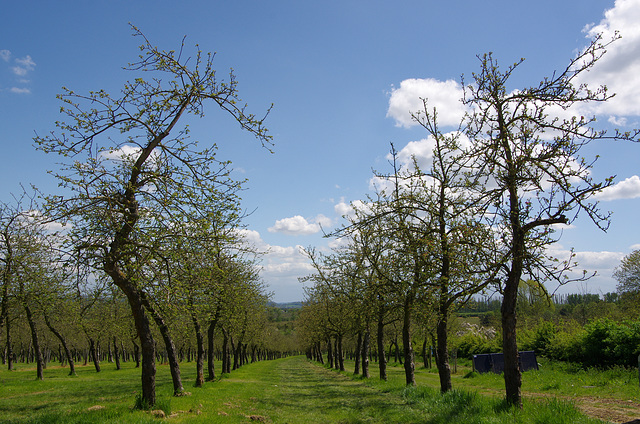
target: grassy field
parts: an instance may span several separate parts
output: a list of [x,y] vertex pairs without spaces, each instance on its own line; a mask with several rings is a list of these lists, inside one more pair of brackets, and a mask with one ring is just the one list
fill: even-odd
[[[543,363],[540,371],[526,373],[524,378],[525,406],[523,412],[505,408],[502,399],[503,382],[500,376],[473,374],[461,363],[454,378],[454,391],[444,396],[438,393],[438,376],[431,370],[420,369],[417,373],[418,387],[406,388],[403,383],[403,369],[399,366],[389,367],[389,381],[382,382],[375,378],[377,369],[372,365],[372,378],[366,381],[349,373],[340,373],[309,362],[302,356],[248,365],[217,381],[197,389],[189,386],[194,378],[194,364],[182,363],[182,372],[186,390],[192,392],[190,396],[172,397],[170,376],[167,366],[159,366],[157,383],[158,403],[155,408],[162,409],[167,416],[163,421],[179,423],[243,423],[256,422],[279,423],[546,423],[592,423],[603,422],[583,416],[579,409],[614,422],[624,422],[640,416],[637,373],[622,369],[604,373],[579,371]],[[103,371],[97,374],[92,367],[78,367],[77,377],[67,377],[68,369],[51,366],[45,370],[45,381],[35,381],[35,371],[22,365],[15,371],[0,370],[0,423],[156,423],[162,420],[145,411],[134,410],[133,406],[140,386],[139,372],[128,362],[122,370],[117,371],[109,364],[103,364]],[[580,399],[589,399],[592,410],[583,407]],[[604,406],[600,415],[596,406],[599,401]],[[610,413],[617,407],[620,411],[615,417]],[[347,362],[350,370],[354,364]]]

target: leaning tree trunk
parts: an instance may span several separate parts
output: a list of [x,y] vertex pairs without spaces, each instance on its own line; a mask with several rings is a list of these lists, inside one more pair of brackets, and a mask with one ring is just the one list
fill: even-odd
[[160,332],[164,342],[171,375],[173,384],[174,396],[177,396],[184,392],[176,349],[167,324],[162,317],[149,301],[145,293],[142,292],[143,303],[146,309],[150,313]]
[[52,326],[48,317],[47,314],[44,314],[44,319],[45,323],[49,329],[56,337],[60,342],[64,350],[67,361],[69,364],[70,370],[69,375],[76,375],[74,361],[66,342],[66,340],[60,332],[56,328]]
[[36,378],[39,380],[43,380],[44,376],[43,375],[44,363],[42,354],[39,343],[39,339],[37,334],[37,330],[32,314],[31,310],[28,305],[25,304],[24,307],[31,333],[37,368],[37,374]]
[[145,403],[150,406],[154,406],[156,401],[155,384],[156,369],[155,360],[155,341],[152,335],[150,323],[146,314],[142,292],[136,288],[132,282],[127,279],[115,262],[108,262],[105,265],[105,271],[112,279],[116,285],[123,291],[126,296],[132,311],[134,322],[140,342],[140,348],[142,359],[141,364],[142,398]]
[[100,364],[100,360],[98,356],[98,353],[96,348],[94,339],[90,337],[88,337],[90,349],[90,353],[96,372],[100,373],[101,369]]

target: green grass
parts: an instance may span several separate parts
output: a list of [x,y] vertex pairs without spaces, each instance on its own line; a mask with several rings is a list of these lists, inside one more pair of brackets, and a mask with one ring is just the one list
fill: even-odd
[[[185,388],[192,396],[172,397],[172,386],[168,367],[159,365],[157,379],[157,407],[171,416],[164,421],[179,423],[243,423],[256,422],[279,423],[452,423],[598,423],[581,415],[570,400],[557,399],[541,400],[526,398],[523,412],[507,408],[502,400],[503,382],[500,376],[484,375],[462,378],[469,370],[461,365],[458,374],[454,376],[454,390],[444,395],[439,394],[438,375],[431,370],[418,369],[417,375],[418,387],[405,387],[402,366],[389,366],[389,382],[377,380],[375,363],[371,367],[372,379],[364,380],[349,373],[340,373],[309,362],[303,356],[247,365],[202,388],[194,388],[195,368],[194,363],[182,363],[181,367]],[[156,423],[160,421],[148,412],[133,409],[140,386],[140,371],[128,363],[118,372],[109,364],[103,364],[103,371],[97,374],[92,367],[77,367],[78,375],[74,377],[67,376],[68,369],[51,366],[45,370],[45,381],[35,381],[35,371],[22,365],[15,371],[0,370],[0,423]],[[546,393],[563,392],[567,383],[564,379],[544,381],[544,370],[535,375],[525,374],[524,385],[547,385]],[[593,378],[608,387],[606,379],[614,374]],[[555,375],[572,375],[566,370],[554,370]],[[621,382],[628,375],[619,371]]]

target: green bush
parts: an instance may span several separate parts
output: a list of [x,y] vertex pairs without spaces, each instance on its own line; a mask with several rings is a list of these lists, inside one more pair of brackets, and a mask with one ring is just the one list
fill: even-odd
[[478,335],[471,333],[467,333],[453,340],[452,347],[457,350],[458,357],[463,358],[469,358],[477,354],[481,354],[502,352],[501,339],[499,336],[490,339],[482,335]]
[[606,318],[600,318],[589,323],[579,330],[569,328],[564,330],[554,332],[555,325],[548,323],[543,323],[536,330],[533,343],[537,352],[552,359],[577,363],[585,367],[637,366],[637,358],[640,351],[640,321],[630,322],[616,322]]

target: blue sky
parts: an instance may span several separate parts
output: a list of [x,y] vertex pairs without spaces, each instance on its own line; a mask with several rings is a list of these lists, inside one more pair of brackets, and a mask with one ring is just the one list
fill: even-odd
[[[417,96],[434,95],[440,85],[428,83],[456,80],[479,69],[477,55],[492,51],[503,66],[527,58],[512,80],[513,89],[537,84],[542,78],[563,67],[588,41],[590,31],[620,31],[623,38],[610,48],[605,61],[589,75],[589,82],[604,83],[619,94],[610,105],[592,111],[602,124],[628,129],[640,126],[640,0],[608,1],[601,0],[516,2],[512,1],[343,1],[289,1],[34,1],[8,2],[3,7],[3,23],[0,27],[0,145],[2,152],[0,199],[7,201],[20,190],[19,184],[34,184],[44,191],[56,190],[56,183],[45,171],[54,168],[56,159],[33,149],[32,136],[54,130],[60,104],[54,97],[65,86],[77,92],[104,89],[114,94],[134,74],[120,69],[137,58],[139,40],[131,36],[129,21],[139,27],[153,43],[164,49],[177,49],[184,35],[187,45],[199,44],[202,50],[216,52],[215,64],[221,76],[234,68],[242,98],[257,115],[275,104],[266,124],[274,138],[274,155],[267,152],[225,116],[211,109],[203,120],[189,122],[193,138],[219,146],[219,157],[233,161],[237,176],[249,179],[243,198],[243,208],[253,212],[246,220],[248,237],[271,254],[265,256],[263,277],[277,301],[302,300],[302,286],[296,279],[311,271],[298,246],[326,249],[332,241],[323,238],[319,226],[334,229],[349,202],[363,199],[370,190],[372,169],[388,170],[387,156],[390,141],[399,149],[425,138],[424,132],[403,120]],[[603,142],[590,147],[590,153],[602,155],[594,170],[594,177],[616,176],[621,185],[602,198],[602,208],[614,212],[611,229],[605,234],[583,219],[564,231],[556,249],[560,255],[571,247],[575,248],[581,268],[598,271],[599,276],[584,284],[571,286],[562,291],[603,293],[616,290],[610,273],[623,256],[640,247],[637,213],[640,205],[640,144]]]

